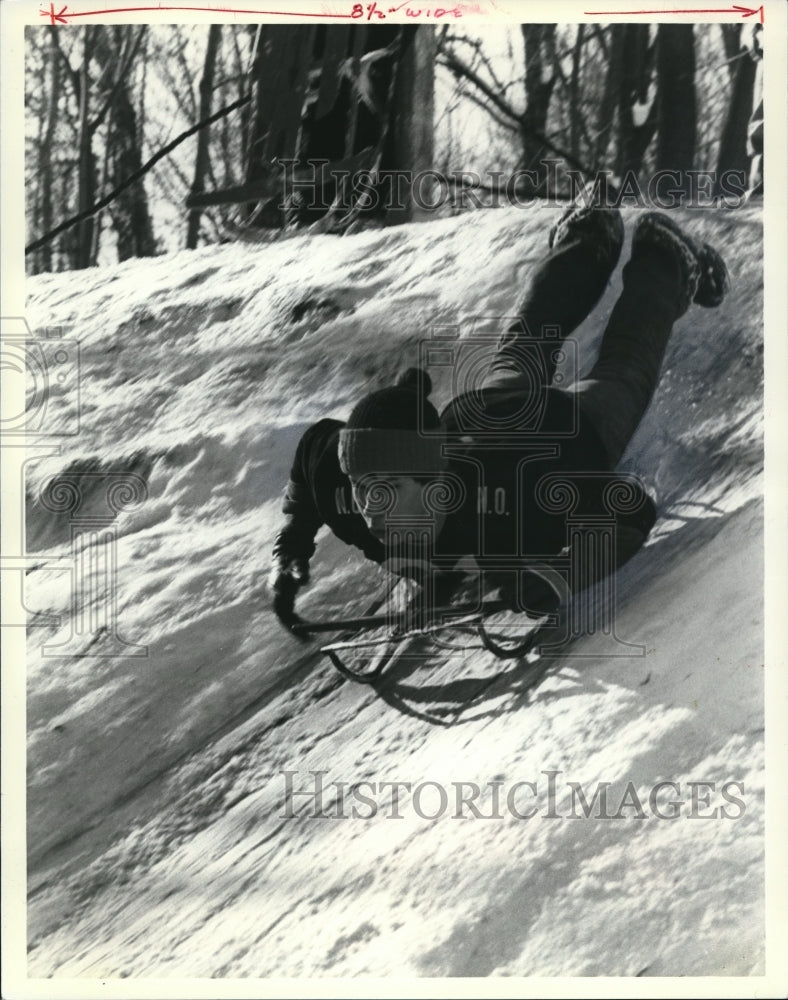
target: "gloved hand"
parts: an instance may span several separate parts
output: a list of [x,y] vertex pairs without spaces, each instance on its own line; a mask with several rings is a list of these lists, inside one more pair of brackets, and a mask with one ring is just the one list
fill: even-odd
[[308,561],[300,557],[287,557],[277,553],[274,558],[274,562],[269,579],[269,585],[273,598],[272,607],[278,619],[288,630],[297,635],[297,628],[304,622],[294,611],[296,595],[299,589],[309,581],[309,568]]

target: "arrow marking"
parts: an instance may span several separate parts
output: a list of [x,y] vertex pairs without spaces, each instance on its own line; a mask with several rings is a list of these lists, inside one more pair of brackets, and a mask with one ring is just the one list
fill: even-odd
[[752,8],[734,5],[728,8],[700,9],[647,10],[615,11],[583,11],[587,15],[629,16],[635,15],[682,14],[707,14],[711,13],[726,14],[739,13],[744,19],[759,14],[761,24],[764,24],[764,7]]
[[70,19],[77,17],[136,12],[174,12],[178,11],[189,12],[198,12],[223,13],[268,16],[290,16],[310,18],[352,19],[352,14],[333,14],[291,11],[277,11],[237,9],[203,6],[156,6],[128,7],[78,12],[68,11],[65,4],[59,11],[55,11],[55,5],[51,2],[48,10],[43,9],[39,11],[40,15],[49,18],[51,24],[59,23],[66,24],[70,23]]

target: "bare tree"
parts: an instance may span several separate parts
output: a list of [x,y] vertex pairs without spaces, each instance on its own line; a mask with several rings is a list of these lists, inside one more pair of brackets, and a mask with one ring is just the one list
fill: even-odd
[[[50,84],[48,107],[38,109],[46,123],[36,156],[36,168],[45,180],[46,191],[39,200],[37,224],[47,232],[52,228],[53,192],[62,188],[58,203],[65,208],[76,206],[79,222],[61,237],[60,247],[70,268],[85,268],[96,263],[100,242],[100,220],[92,210],[103,186],[112,186],[138,169],[141,163],[141,137],[129,81],[146,27],[136,30],[126,27],[109,28],[93,24],[64,37],[57,26],[50,26],[47,65]],[[118,258],[155,253],[156,247],[144,186],[131,187],[113,206],[113,220],[118,235]],[[53,262],[52,248],[45,242],[37,261],[39,267],[50,268]],[[66,162],[68,149],[76,147],[76,162],[70,169]],[[64,129],[75,137],[72,144],[64,143]],[[67,93],[62,95],[62,80],[68,83]],[[99,172],[99,157],[104,165]]]
[[613,133],[619,96],[622,86],[624,39],[624,26],[612,26],[609,41],[605,43],[603,31],[600,27],[598,36],[605,49],[606,69],[603,89],[599,101],[596,128],[596,140],[594,144],[592,161],[595,171],[601,169],[607,162],[608,150]]
[[740,41],[741,25],[722,25],[726,52],[730,55],[728,64],[731,77],[731,94],[720,140],[716,171],[715,194],[722,194],[725,174],[731,171],[738,171],[746,178],[749,168],[749,158],[747,146],[748,127],[752,111],[756,72],[756,64]]
[[[83,212],[94,202],[96,179],[96,163],[93,147],[93,131],[90,119],[90,77],[89,68],[92,57],[95,31],[92,25],[87,27],[84,34],[82,59],[78,77],[77,95],[79,110],[79,156],[78,179],[78,211]],[[79,225],[75,250],[75,267],[79,269],[88,267],[92,264],[93,238],[95,220],[91,217],[83,220]]]
[[[206,119],[211,114],[214,83],[216,56],[221,37],[221,25],[211,25],[209,31],[202,77],[200,83],[200,120]],[[204,190],[204,179],[209,163],[209,149],[210,131],[206,127],[198,134],[194,178],[191,188],[193,194]],[[196,248],[199,235],[201,210],[197,208],[191,210],[189,214],[186,246],[190,249]]]
[[697,131],[697,109],[695,89],[695,69],[694,26],[690,24],[660,24],[658,30],[657,53],[657,79],[658,131],[656,161],[656,169],[681,171],[684,177],[694,166]]
[[[382,214],[397,207],[386,194],[384,174],[398,170],[417,170],[432,163],[433,28],[429,27],[266,25],[262,31],[253,70],[253,110],[245,183],[232,189],[189,198],[192,206],[223,203],[257,204],[249,210],[249,221],[268,228],[313,223],[324,231],[343,232],[362,214]],[[404,199],[398,221],[409,217],[411,206]],[[370,185],[356,185],[361,173],[367,174]],[[294,177],[296,169],[306,174],[304,179]],[[322,160],[324,167],[317,169],[314,162]]]
[[[446,173],[487,165],[536,171],[531,183],[518,188],[518,196],[564,193],[569,187],[561,172],[544,169],[544,160],[553,159],[590,178],[604,168],[622,177],[650,170],[690,170],[697,164],[717,167],[718,176],[747,167],[747,124],[753,100],[754,64],[741,50],[740,28],[681,25],[528,25],[490,37],[490,42],[443,27],[304,24],[155,29],[93,25],[66,31],[53,25],[28,32],[26,160],[28,179],[29,260],[33,270],[90,266],[107,253],[108,234],[115,237],[119,259],[157,252],[153,223],[165,205],[191,208],[184,242],[192,248],[202,239],[225,239],[251,227],[312,224],[339,233],[375,212],[374,201],[353,183],[359,171],[368,171],[373,190],[386,197],[385,172],[440,167]],[[328,160],[330,168],[318,174],[307,164],[306,181],[316,180],[315,208],[284,198],[282,161]],[[440,119],[451,140],[434,163],[433,80],[436,63],[443,93]],[[484,124],[463,132],[463,104],[485,112]],[[145,78],[159,95],[155,108],[144,109]],[[180,145],[196,134],[196,147]],[[114,235],[101,225],[111,218]]]
[[[96,38],[95,55],[105,83],[102,105],[92,125],[94,131],[108,110],[110,115],[109,170],[108,183],[117,187],[123,180],[139,170],[142,163],[140,136],[137,124],[137,115],[128,81],[131,69],[147,29],[144,25],[136,31],[123,26],[116,26],[110,29],[101,25]],[[112,206],[111,215],[117,238],[118,259],[122,261],[131,257],[153,256],[156,252],[156,244],[144,183],[142,179],[125,189]]]
[[650,92],[654,59],[654,47],[650,41],[648,25],[629,24],[613,26],[614,44],[619,50],[617,57],[620,61],[620,82],[618,100],[618,149],[615,172],[622,178],[631,172],[636,177],[640,175],[645,153],[657,126],[657,111]]
[[547,173],[540,165],[549,152],[544,140],[551,96],[557,77],[555,67],[556,63],[555,38],[556,24],[522,24],[521,29],[524,43],[525,63],[525,86],[526,106],[520,120],[520,127],[523,152],[522,164],[525,169],[536,169],[539,177],[538,190],[543,190],[547,183]]
[[580,136],[583,125],[580,103],[580,78],[585,32],[586,25],[580,23],[578,27],[572,53],[571,79],[569,85],[569,111],[571,124],[570,131],[570,150],[575,158],[580,157]]
[[[574,44],[576,68],[573,82],[567,79],[561,64],[566,53],[560,52],[556,25],[521,25],[526,67],[522,75],[502,81],[492,61],[486,54],[480,40],[445,32],[439,36],[438,63],[449,71],[458,83],[466,85],[468,99],[484,110],[500,128],[513,134],[519,143],[518,165],[536,173],[536,183],[532,185],[533,193],[546,193],[550,172],[542,165],[545,159],[556,156],[566,161],[568,165],[586,174],[590,174],[588,128],[578,102],[582,89],[582,51],[592,36],[584,33]],[[556,83],[560,83],[565,100],[571,102],[573,93],[577,102],[566,117],[574,121],[577,132],[586,141],[586,150],[580,152],[556,138],[554,131],[549,128],[551,109],[557,103],[553,100]],[[521,109],[510,94],[514,82],[522,82],[526,105]]]

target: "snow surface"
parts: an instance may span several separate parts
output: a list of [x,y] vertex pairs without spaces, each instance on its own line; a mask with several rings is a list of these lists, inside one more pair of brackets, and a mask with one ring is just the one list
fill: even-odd
[[[44,657],[40,648],[63,640],[67,629],[30,628],[28,662],[28,975],[44,977],[513,976],[758,975],[764,974],[762,316],[761,272],[738,263],[760,259],[761,221],[758,211],[676,213],[674,217],[721,250],[730,261],[734,291],[719,310],[692,309],[675,327],[658,393],[623,462],[656,490],[660,518],[647,547],[619,573],[619,636],[646,646],[645,657],[613,658],[602,634],[580,638],[540,686],[528,692],[515,665],[465,709],[462,700],[502,665],[476,648],[461,661],[436,648],[430,662],[408,666],[396,700],[344,681],[316,651],[285,634],[270,612],[264,581],[292,451],[305,426],[323,416],[344,417],[358,396],[413,362],[432,325],[507,314],[528,268],[542,255],[558,206],[504,209],[337,239],[305,235],[264,246],[214,247],[80,273],[40,276],[29,281],[28,319],[35,330],[55,326],[81,343],[80,435],[64,439],[61,453],[28,464],[27,548],[42,561],[27,577],[26,607],[68,616],[70,579],[46,560],[70,557],[68,519],[43,510],[37,494],[50,477],[65,470],[134,471],[148,482],[148,499],[117,517],[118,621],[122,638],[147,646],[147,657]],[[372,818],[286,817],[284,771],[296,772],[295,788],[309,788],[312,770],[325,772],[326,804],[337,798],[330,782],[437,782],[453,798],[458,781],[484,787],[480,810],[491,813],[491,783],[535,782],[537,817],[482,818],[449,808],[435,820],[437,787],[400,797],[401,819],[391,819],[390,794]],[[298,606],[309,617],[359,612],[383,583],[384,573],[330,537],[321,537],[310,586]],[[681,812],[674,822],[622,809],[622,819],[570,818],[569,780],[590,792],[602,781],[617,805],[630,781],[643,804],[660,779],[680,785]],[[591,359],[620,285],[620,269],[600,306],[579,333],[583,367]],[[690,818],[690,781],[716,783],[700,813],[716,818]],[[78,403],[67,392],[53,401],[52,420],[67,423]],[[556,818],[546,817],[548,770],[557,772]],[[433,370],[438,404],[452,393],[448,374]],[[738,781],[743,810],[726,803],[720,788]]]

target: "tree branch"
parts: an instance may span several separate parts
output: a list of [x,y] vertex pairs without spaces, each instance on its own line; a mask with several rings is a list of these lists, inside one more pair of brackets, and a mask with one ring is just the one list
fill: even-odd
[[586,128],[585,120],[573,103],[576,96],[576,89],[572,87],[567,79],[560,62],[560,59],[554,46],[550,46],[553,65],[557,76],[564,94],[568,96],[570,103],[570,116],[575,116],[575,119],[589,148],[591,147],[591,141]]
[[497,115],[482,99],[470,91],[466,91],[464,96],[486,112],[498,125],[511,132],[518,135],[520,134],[520,129],[518,125],[512,122],[505,120]]
[[181,134],[174,140],[158,152],[105,197],[84,211],[65,221],[49,232],[26,246],[25,255],[45,245],[61,233],[91,217],[114,201],[121,193],[137,181],[157,163],[184,141],[195,133],[249,102],[252,95],[247,95],[213,114]]
[[475,85],[499,110],[504,116],[510,118],[517,123],[521,123],[521,115],[486,82],[451,50],[445,50],[438,61],[448,69],[456,76],[463,76]]
[[514,80],[504,85],[497,76],[490,60],[483,51],[481,39],[474,40],[465,36],[454,36],[454,40],[460,44],[468,45],[474,52],[478,59],[485,68],[496,91],[501,95],[505,95],[507,89],[514,85]]
[[603,29],[597,24],[591,25],[593,35],[596,37],[600,45],[605,61],[609,60],[609,52],[607,43],[605,39]]
[[492,88],[451,51],[447,50],[442,53],[442,57],[438,60],[456,76],[463,76],[475,85],[499,110],[504,116],[513,120],[521,134],[528,134],[549,150],[565,160],[569,164],[586,176],[590,176],[593,172],[588,166],[584,164],[570,152],[552,142],[547,136],[525,124],[523,117],[516,112],[510,104],[492,90]]

